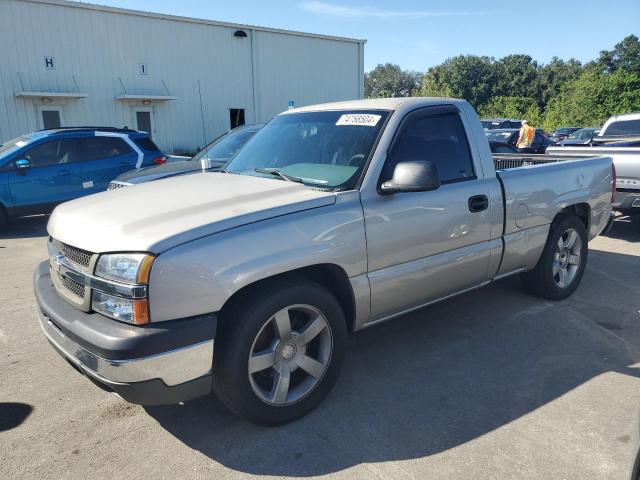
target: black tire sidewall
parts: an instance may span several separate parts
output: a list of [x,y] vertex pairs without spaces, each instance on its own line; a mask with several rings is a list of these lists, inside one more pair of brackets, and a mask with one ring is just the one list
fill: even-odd
[[[319,404],[329,392],[336,381],[341,367],[346,349],[347,330],[344,315],[338,302],[326,289],[312,282],[301,282],[297,284],[290,283],[284,288],[268,288],[248,297],[244,304],[231,309],[223,320],[220,335],[216,335],[216,351],[213,368],[214,374],[214,390],[226,406],[245,419],[263,425],[279,425],[292,421],[305,415]],[[249,381],[248,372],[248,361],[252,344],[258,333],[268,319],[281,309],[294,304],[306,304],[315,307],[324,314],[330,326],[332,337],[332,353],[328,368],[320,382],[310,394],[292,405],[282,406],[269,405],[260,399],[254,392]]]
[[[567,298],[576,290],[580,283],[586,267],[588,256],[588,238],[585,226],[579,218],[575,216],[566,216],[553,224],[541,260],[541,274],[544,290],[547,298],[555,300],[561,300]],[[574,229],[578,234],[581,241],[580,264],[577,272],[570,285],[564,288],[557,285],[554,279],[553,270],[554,257],[556,250],[556,246],[560,236],[570,228]]]

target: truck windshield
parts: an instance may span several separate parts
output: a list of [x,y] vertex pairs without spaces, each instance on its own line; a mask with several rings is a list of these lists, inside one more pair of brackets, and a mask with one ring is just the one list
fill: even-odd
[[279,180],[296,179],[307,185],[324,188],[345,190],[353,189],[368,159],[377,137],[389,113],[388,111],[349,111],[338,111],[308,112],[293,113],[277,116],[271,121],[225,166],[225,170],[230,173],[259,176]]
[[640,118],[635,120],[628,120],[615,122],[610,124],[604,133],[604,135],[611,136],[639,135],[640,135]]

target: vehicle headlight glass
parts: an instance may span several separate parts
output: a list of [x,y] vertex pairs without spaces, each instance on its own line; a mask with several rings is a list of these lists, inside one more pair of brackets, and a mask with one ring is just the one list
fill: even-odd
[[129,323],[141,325],[149,322],[148,309],[148,303],[147,299],[131,299],[114,296],[98,291],[93,292],[92,306],[93,310],[106,316]]
[[95,269],[95,275],[104,278],[128,284],[147,283],[148,277],[153,259],[151,255],[140,253],[123,253],[121,254],[108,254],[100,256]]
[[[150,272],[154,259],[152,255],[141,253],[119,253],[101,255],[95,267],[95,276],[117,282],[132,285],[144,285],[148,283]],[[98,286],[93,292],[92,303],[93,310],[106,316],[122,321],[139,325],[149,323],[149,307],[148,298],[143,294],[143,298],[118,296],[103,292]]]

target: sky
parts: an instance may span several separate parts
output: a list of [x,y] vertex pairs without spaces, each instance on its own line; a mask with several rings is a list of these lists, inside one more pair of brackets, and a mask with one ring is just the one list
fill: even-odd
[[365,39],[365,72],[382,63],[396,63],[405,69],[423,71],[455,55],[466,54],[486,55],[498,58],[513,53],[529,54],[540,63],[547,63],[554,55],[564,59],[575,58],[584,62],[596,58],[601,50],[610,49],[630,33],[640,37],[640,0],[539,0],[526,2],[515,0],[429,0],[425,1],[411,0],[400,1],[384,0],[234,0],[105,0],[95,0],[91,3],[170,14]]

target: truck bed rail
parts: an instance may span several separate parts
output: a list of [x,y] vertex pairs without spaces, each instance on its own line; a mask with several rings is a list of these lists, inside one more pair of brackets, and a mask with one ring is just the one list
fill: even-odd
[[493,159],[496,170],[505,170],[527,166],[551,163],[555,163],[568,160],[575,159],[575,157],[572,157],[560,155],[555,156],[543,154],[493,154]]

